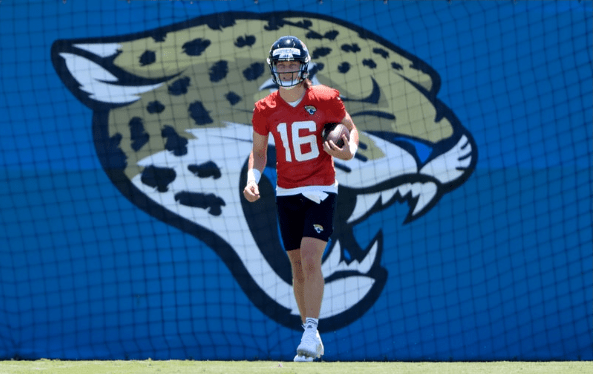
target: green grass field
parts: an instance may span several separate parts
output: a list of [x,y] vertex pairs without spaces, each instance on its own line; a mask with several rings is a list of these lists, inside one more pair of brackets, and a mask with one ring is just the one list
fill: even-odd
[[164,374],[199,374],[203,373],[222,374],[264,374],[268,373],[285,374],[390,374],[394,373],[405,374],[420,374],[424,373],[437,374],[553,374],[562,374],[593,373],[593,361],[545,362],[447,362],[441,363],[429,362],[335,362],[296,363],[290,362],[266,361],[154,361],[150,360],[138,361],[81,361],[37,360],[35,361],[0,361],[0,374],[11,374],[39,373],[46,374],[149,374],[153,373]]

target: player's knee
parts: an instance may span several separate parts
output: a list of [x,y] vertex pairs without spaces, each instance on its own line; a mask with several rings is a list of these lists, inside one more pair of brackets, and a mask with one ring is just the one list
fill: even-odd
[[302,272],[304,277],[307,278],[311,277],[312,275],[316,275],[321,274],[321,260],[316,256],[310,256],[308,257],[302,258]]

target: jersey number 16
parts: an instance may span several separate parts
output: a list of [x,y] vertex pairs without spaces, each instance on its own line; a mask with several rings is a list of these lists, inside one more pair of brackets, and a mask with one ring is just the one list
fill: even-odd
[[[280,123],[277,127],[277,131],[279,132],[285,151],[285,158],[287,162],[292,162],[291,149],[290,144],[294,147],[293,151],[296,161],[307,161],[319,157],[318,138],[315,134],[316,128],[316,123],[313,121],[299,121],[293,123],[291,127],[291,144],[289,141],[289,136],[286,123]],[[300,130],[309,130],[311,134],[303,136],[299,136]],[[308,143],[311,147],[303,147],[303,145],[307,145]],[[303,152],[304,148],[308,151]]]

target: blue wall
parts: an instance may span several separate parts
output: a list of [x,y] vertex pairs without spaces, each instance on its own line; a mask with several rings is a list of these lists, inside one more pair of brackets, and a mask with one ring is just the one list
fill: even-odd
[[[335,241],[344,245],[327,253],[339,253],[339,267],[363,261],[378,234],[381,252],[364,274],[337,271],[327,282],[339,285],[325,296],[334,303],[320,323],[328,360],[592,360],[592,2],[557,2],[309,1],[283,2],[261,1],[154,1],[10,1],[0,2],[0,128],[0,331],[0,358],[125,359],[291,359],[300,338],[298,318],[260,286],[272,278],[268,272],[255,273],[238,249],[242,242],[249,251],[270,250],[276,231],[266,206],[250,210],[236,200],[248,151],[240,147],[235,159],[224,140],[216,145],[226,151],[225,158],[199,185],[215,187],[234,163],[237,169],[223,204],[206,199],[208,223],[158,201],[167,197],[126,174],[134,156],[112,132],[109,114],[135,110],[133,104],[105,103],[106,98],[92,98],[65,55],[81,57],[103,68],[120,81],[110,88],[163,84],[163,79],[140,70],[131,75],[113,61],[113,54],[97,57],[76,46],[87,43],[125,43],[146,37],[158,37],[157,29],[172,33],[206,24],[212,29],[231,30],[250,22],[295,17],[333,24],[396,55],[413,62],[396,70],[424,72],[433,82],[429,87],[399,78],[387,86],[378,68],[371,73],[386,95],[390,88],[408,84],[436,111],[430,122],[444,118],[452,134],[436,140],[408,133],[390,135],[389,146],[402,151],[419,168],[410,174],[394,174],[394,186],[423,185],[437,190],[433,200],[418,214],[411,213],[418,201],[402,194],[371,208],[354,224],[344,223],[354,207],[345,198]],[[459,155],[448,171],[457,175],[447,180],[421,168],[451,151]],[[286,262],[266,252],[263,258],[286,287]],[[260,30],[256,44],[237,53],[264,61],[265,55],[249,53],[270,44],[269,35]],[[377,124],[362,114],[355,121],[370,139],[379,139]],[[185,149],[199,160],[208,145],[192,138]],[[340,293],[351,275],[361,276],[357,293]],[[239,139],[246,135],[245,127],[225,127]],[[251,82],[248,78],[227,88],[237,91]],[[226,207],[236,207],[242,214],[226,217]],[[341,185],[350,186],[348,176],[339,174]],[[266,72],[252,83],[260,85],[267,79]],[[209,59],[214,42],[200,58]],[[319,79],[328,78],[329,61]],[[233,231],[245,223],[250,230]],[[93,81],[106,83],[105,74]],[[251,94],[241,102],[254,103]],[[348,110],[359,105],[345,101]],[[202,116],[216,117],[216,110]],[[266,177],[274,183],[273,170]]]

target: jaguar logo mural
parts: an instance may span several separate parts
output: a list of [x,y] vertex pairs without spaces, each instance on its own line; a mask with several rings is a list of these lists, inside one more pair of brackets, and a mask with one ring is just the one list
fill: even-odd
[[347,162],[335,160],[339,189],[336,228],[322,261],[326,284],[319,324],[322,332],[341,328],[360,318],[380,296],[389,272],[380,264],[384,245],[379,227],[372,242],[361,244],[353,228],[392,204],[408,204],[409,210],[402,223],[412,222],[427,213],[443,196],[466,181],[476,165],[477,153],[474,140],[449,108],[436,98],[441,83],[438,74],[422,60],[363,28],[324,15],[299,12],[267,13],[226,12],[132,35],[55,41],[51,53],[53,64],[63,82],[77,99],[94,111],[92,125],[97,155],[107,175],[123,195],[147,213],[203,241],[224,261],[247,296],[262,312],[284,326],[300,330],[299,312],[292,293],[290,264],[284,253],[277,227],[274,197],[276,175],[274,145],[270,143],[267,167],[259,185],[263,198],[251,205],[242,196],[251,144],[251,115],[254,103],[276,89],[264,61],[272,42],[282,35],[294,35],[306,43],[311,54],[310,77],[314,84],[324,84],[338,89],[360,132],[360,148],[355,158]]

